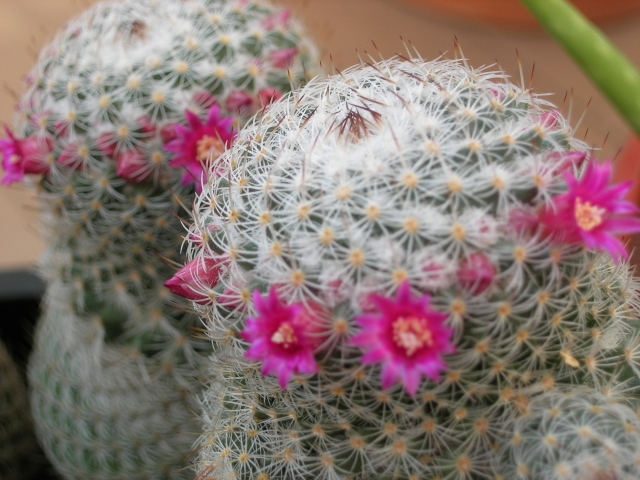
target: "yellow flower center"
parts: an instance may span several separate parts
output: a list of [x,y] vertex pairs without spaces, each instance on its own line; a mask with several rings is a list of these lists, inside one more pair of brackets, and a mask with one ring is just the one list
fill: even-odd
[[205,161],[210,159],[214,159],[220,156],[225,150],[223,142],[219,139],[206,135],[196,142],[196,146],[197,158],[201,161]]
[[603,215],[607,212],[606,209],[595,206],[588,202],[584,202],[578,197],[575,201],[575,212],[574,212],[577,224],[582,230],[589,231],[603,223]]
[[415,317],[399,317],[393,324],[393,339],[397,345],[405,350],[408,356],[412,356],[416,351],[425,346],[433,346],[433,336],[431,331],[425,327],[425,323],[424,319]]
[[271,339],[272,343],[280,344],[287,349],[293,344],[297,342],[297,338],[294,331],[292,327],[289,322],[284,322],[272,336]]

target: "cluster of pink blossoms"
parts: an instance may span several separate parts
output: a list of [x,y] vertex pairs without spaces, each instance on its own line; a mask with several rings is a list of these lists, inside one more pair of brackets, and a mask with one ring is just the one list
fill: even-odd
[[[423,377],[436,382],[447,368],[443,356],[454,353],[456,348],[452,343],[453,330],[445,325],[448,315],[431,308],[428,293],[415,297],[408,282],[404,282],[398,289],[394,298],[375,295],[368,296],[365,312],[353,320],[361,330],[348,341],[363,350],[362,365],[381,365],[381,384],[386,390],[399,381],[411,396],[416,395]],[[614,258],[626,258],[627,252],[616,234],[640,232],[640,221],[637,207],[623,199],[632,182],[611,186],[611,162],[599,165],[590,160],[581,179],[568,172],[584,162],[587,155],[577,152],[568,152],[557,157],[555,171],[564,176],[568,190],[540,208],[529,227],[536,227],[554,243],[583,245],[592,250],[608,251]],[[276,375],[281,388],[285,389],[292,374],[311,374],[317,372],[316,351],[323,343],[322,326],[327,314],[319,305],[304,303],[289,304],[281,299],[273,286],[264,298],[257,289],[252,296],[256,315],[247,319],[241,336],[250,345],[244,357],[251,361],[262,362],[262,375]],[[202,259],[196,259],[185,266],[165,285],[175,294],[200,303],[213,301],[204,293],[218,284],[220,271],[218,262],[212,260],[202,263]],[[472,295],[482,294],[494,284],[497,274],[496,266],[483,253],[475,252],[462,261],[457,270],[458,285]],[[240,303],[231,304],[224,294],[214,301],[236,308]]]
[[[195,97],[196,103],[206,103],[210,108],[204,124],[197,115],[190,111],[185,112],[187,126],[175,125],[167,125],[161,129],[159,133],[167,151],[173,153],[174,157],[169,163],[170,167],[184,169],[183,185],[195,184],[198,192],[204,171],[203,166],[205,161],[214,160],[228,148],[232,142],[235,134],[232,127],[234,120],[230,117],[221,117],[219,108],[210,95],[206,94],[209,100]],[[0,140],[0,152],[4,174],[0,183],[10,185],[15,182],[22,182],[26,174],[47,175],[54,162],[64,167],[76,170],[82,169],[86,155],[86,147],[75,142],[68,142],[55,159],[53,139],[46,136],[32,136],[19,140],[10,129],[5,126],[7,138]],[[117,175],[132,184],[146,182],[151,178],[153,171],[143,153],[135,148],[131,149],[126,147],[116,133],[103,133],[96,139],[96,148],[105,156],[115,161]],[[136,121],[140,135],[150,137],[156,134],[157,128],[150,120],[143,117]],[[67,131],[63,129],[56,135],[65,140]],[[268,91],[269,99],[280,94]]]

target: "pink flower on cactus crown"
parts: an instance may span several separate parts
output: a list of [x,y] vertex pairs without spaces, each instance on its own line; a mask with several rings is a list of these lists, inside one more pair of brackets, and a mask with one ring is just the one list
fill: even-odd
[[379,296],[370,297],[378,312],[357,316],[355,321],[363,330],[349,342],[367,351],[361,359],[363,365],[382,364],[381,378],[383,388],[390,388],[398,379],[403,383],[409,395],[415,396],[423,375],[434,381],[439,381],[440,373],[447,368],[440,356],[455,352],[455,348],[451,343],[453,330],[444,326],[447,315],[431,309],[429,294],[413,299],[408,281],[404,282],[398,290],[395,299]]
[[188,126],[175,125],[174,130],[176,134],[176,138],[165,145],[166,150],[174,154],[173,158],[169,163],[169,167],[181,168],[185,170],[182,180],[182,185],[196,184],[196,189],[200,194],[201,188],[201,181],[204,175],[204,166],[208,160],[216,160],[230,145],[233,140],[234,134],[232,129],[233,119],[220,117],[218,105],[213,105],[210,109],[204,125],[196,114],[188,110],[185,113]]
[[45,174],[49,172],[51,164],[54,160],[51,156],[52,144],[49,139],[42,139],[31,137],[21,140],[16,139],[13,133],[9,128],[5,126],[7,138],[0,140],[0,155],[2,155],[2,166],[4,171],[4,175],[0,183],[10,185],[15,182],[23,182],[25,174]]
[[211,289],[216,286],[219,281],[220,277],[221,264],[220,260],[209,258],[196,259],[188,263],[183,267],[170,279],[163,285],[176,295],[201,304],[211,301],[207,290]]
[[590,249],[608,252],[616,260],[621,257],[626,259],[628,255],[624,246],[615,234],[628,234],[640,232],[640,219],[633,216],[639,213],[638,209],[630,202],[622,199],[631,186],[631,182],[610,186],[612,167],[610,160],[600,165],[590,160],[582,178],[578,180],[571,172],[563,172],[568,188],[566,193],[557,196],[540,210],[538,217],[544,232],[556,242],[571,244],[583,244]]
[[314,356],[314,351],[318,345],[318,324],[316,316],[319,310],[308,308],[301,304],[286,305],[279,300],[275,288],[271,287],[267,297],[263,298],[258,290],[254,290],[253,299],[254,305],[257,311],[257,316],[247,319],[246,326],[241,335],[243,339],[249,343],[250,347],[245,354],[245,358],[251,361],[262,361],[262,375],[276,374],[281,389],[285,390],[292,373],[309,374],[317,372],[317,366]]

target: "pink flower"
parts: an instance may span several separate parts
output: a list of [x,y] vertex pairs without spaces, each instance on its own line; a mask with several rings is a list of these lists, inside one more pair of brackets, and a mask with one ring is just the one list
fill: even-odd
[[275,287],[271,287],[267,297],[263,298],[258,290],[254,291],[253,300],[258,316],[247,319],[245,328],[242,333],[242,338],[249,343],[250,347],[245,354],[245,358],[251,361],[263,361],[261,375],[275,374],[282,389],[286,389],[289,380],[292,373],[312,374],[318,370],[314,356],[314,350],[318,347],[319,341],[317,316],[321,309],[298,304],[286,305],[279,300]]
[[207,293],[208,290],[216,286],[220,277],[221,261],[210,258],[192,260],[183,267],[170,279],[163,285],[176,295],[201,304],[209,302],[210,298]]
[[233,118],[219,117],[219,108],[216,104],[210,108],[204,125],[196,114],[188,110],[185,113],[188,126],[174,125],[176,138],[165,145],[165,149],[174,154],[174,158],[169,162],[169,166],[176,168],[183,168],[185,172],[182,179],[182,185],[196,184],[196,189],[200,194],[201,188],[201,181],[204,175],[204,164],[210,160],[216,160],[231,144],[234,134],[232,128]]
[[5,126],[5,130],[8,138],[0,140],[0,153],[2,156],[2,165],[5,172],[0,184],[10,185],[15,182],[23,182],[25,174],[46,174],[50,169],[52,160],[51,155],[53,148],[51,140],[33,137],[29,137],[23,140],[16,139],[13,133],[9,128]]
[[225,105],[228,111],[235,113],[240,113],[251,112],[253,108],[254,99],[247,93],[243,91],[239,90],[230,93],[226,100]]
[[497,273],[496,268],[492,262],[482,253],[473,253],[463,260],[460,265],[458,271],[458,279],[462,288],[475,295],[479,294],[485,291],[494,283]]
[[282,69],[286,69],[290,67],[294,60],[298,52],[297,48],[291,48],[287,49],[282,49],[271,52],[269,56],[271,62],[275,68]]
[[447,315],[430,309],[430,295],[424,295],[418,298],[412,298],[411,290],[408,282],[404,282],[398,290],[395,299],[373,295],[371,299],[378,312],[357,317],[355,321],[363,330],[349,342],[366,350],[361,360],[363,365],[382,364],[381,377],[383,388],[388,389],[400,378],[410,396],[415,396],[423,375],[437,382],[442,371],[447,369],[440,355],[452,353],[456,350],[450,340],[454,331],[444,326]]
[[147,181],[152,173],[152,170],[149,166],[143,154],[134,150],[119,155],[116,164],[116,174],[130,184],[138,184]]
[[274,102],[279,100],[282,96],[282,93],[275,89],[271,88],[267,88],[260,90],[259,95],[260,103],[263,108]]
[[624,196],[631,186],[632,182],[609,186],[612,173],[612,166],[610,161],[600,164],[590,161],[583,176],[579,181],[571,172],[563,172],[568,188],[568,192],[557,196],[540,210],[538,216],[544,232],[557,242],[568,244],[584,244],[587,248],[607,252],[617,260],[618,256],[626,259],[628,255],[623,244],[615,235],[640,232],[640,219],[633,217],[638,214],[638,209],[630,202],[622,200]]

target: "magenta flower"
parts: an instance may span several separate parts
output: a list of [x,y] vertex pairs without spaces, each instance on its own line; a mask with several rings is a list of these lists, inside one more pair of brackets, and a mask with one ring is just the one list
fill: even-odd
[[207,303],[211,300],[207,293],[208,290],[216,286],[220,279],[221,261],[210,258],[192,260],[183,267],[170,279],[163,285],[176,295],[201,304]]
[[251,361],[262,361],[261,375],[275,374],[282,389],[286,388],[292,373],[310,374],[317,372],[317,366],[314,356],[314,350],[318,347],[319,339],[319,328],[317,317],[320,309],[306,307],[301,304],[286,305],[280,301],[275,290],[272,286],[267,297],[263,298],[258,290],[254,291],[253,300],[258,316],[247,319],[246,326],[241,335],[243,339],[249,343],[250,347],[245,354],[245,358]]
[[383,388],[388,389],[399,379],[404,385],[410,396],[415,396],[423,375],[434,381],[439,381],[440,373],[448,368],[440,356],[455,352],[455,348],[450,341],[454,331],[443,325],[448,316],[430,308],[430,295],[425,295],[413,299],[409,283],[405,281],[398,290],[395,299],[379,296],[370,296],[378,312],[355,317],[355,322],[362,328],[361,332],[351,339],[350,343],[366,350],[361,360],[363,365],[382,364],[381,377]]
[[610,160],[601,164],[590,161],[583,176],[579,181],[570,171],[563,173],[569,190],[565,193],[557,196],[540,210],[538,217],[545,233],[557,242],[569,244],[583,244],[590,249],[608,252],[615,260],[619,256],[626,259],[628,255],[624,246],[615,234],[629,234],[640,232],[640,220],[636,216],[640,211],[631,203],[622,199],[631,186],[632,182],[610,186],[612,167]]
[[204,125],[196,114],[188,110],[185,113],[188,126],[174,125],[176,138],[165,145],[165,149],[174,154],[174,158],[169,162],[169,167],[181,168],[185,170],[182,180],[183,185],[195,184],[197,192],[201,192],[201,181],[204,175],[204,166],[207,161],[217,159],[230,145],[234,136],[232,128],[233,119],[220,117],[218,105],[213,105],[209,111]]
[[4,172],[4,176],[0,182],[1,184],[10,185],[15,182],[23,182],[25,174],[46,174],[50,169],[52,161],[51,153],[53,148],[51,140],[32,137],[22,140],[16,139],[13,133],[9,128],[5,126],[7,138],[0,140],[0,155],[2,155],[2,164]]

